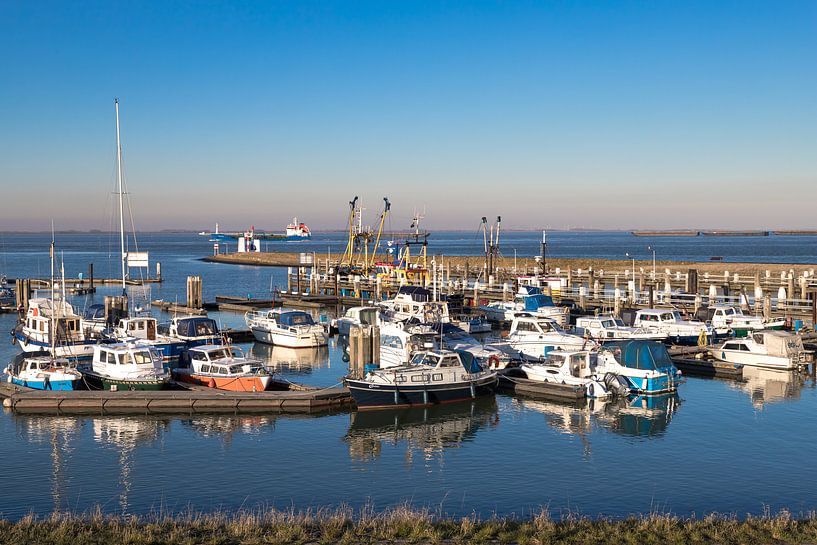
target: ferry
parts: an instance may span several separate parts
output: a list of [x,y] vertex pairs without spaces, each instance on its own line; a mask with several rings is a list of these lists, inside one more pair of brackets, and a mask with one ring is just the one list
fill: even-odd
[[287,224],[285,236],[287,241],[302,241],[311,239],[311,232],[305,223],[298,223],[297,218],[293,218],[293,222],[288,225]]

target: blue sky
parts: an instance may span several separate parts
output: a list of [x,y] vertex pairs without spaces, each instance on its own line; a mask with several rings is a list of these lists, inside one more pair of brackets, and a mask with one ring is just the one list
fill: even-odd
[[0,229],[48,229],[51,218],[63,228],[106,228],[111,222],[115,159],[113,97],[120,97],[126,175],[138,228],[205,228],[219,221],[224,227],[282,227],[294,214],[316,229],[342,226],[348,201],[357,194],[369,205],[372,222],[384,195],[393,202],[393,226],[408,225],[414,208],[425,209],[428,228],[474,227],[481,216],[501,214],[508,227],[640,228],[645,227],[817,227],[813,206],[817,185],[817,1],[474,2],[28,2],[0,2],[0,46],[3,52],[0,92]]

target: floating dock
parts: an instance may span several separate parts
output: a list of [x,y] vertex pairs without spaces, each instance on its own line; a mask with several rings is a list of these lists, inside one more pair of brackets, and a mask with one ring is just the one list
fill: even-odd
[[686,375],[739,380],[743,380],[743,366],[739,365],[716,361],[709,359],[681,358],[672,358],[673,364]]
[[499,390],[508,393],[536,398],[541,398],[554,399],[566,401],[577,401],[586,398],[586,388],[583,386],[535,381],[510,374],[499,375]]
[[0,383],[0,395],[3,399],[3,406],[18,414],[87,415],[201,414],[212,413],[246,414],[251,413],[306,414],[348,409],[353,408],[353,401],[348,389],[340,387],[317,389],[253,392],[232,392],[203,387],[189,387],[185,384],[183,389],[152,391],[122,391],[118,392],[78,390],[72,391],[41,391],[5,383]]

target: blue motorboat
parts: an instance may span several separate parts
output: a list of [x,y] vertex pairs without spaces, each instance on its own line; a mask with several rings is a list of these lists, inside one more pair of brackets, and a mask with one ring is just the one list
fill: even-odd
[[676,391],[678,386],[682,381],[682,374],[674,365],[664,344],[656,341],[628,340],[605,344],[599,352],[599,365],[597,369],[599,373],[613,373],[626,379],[633,391],[646,394],[653,394]]

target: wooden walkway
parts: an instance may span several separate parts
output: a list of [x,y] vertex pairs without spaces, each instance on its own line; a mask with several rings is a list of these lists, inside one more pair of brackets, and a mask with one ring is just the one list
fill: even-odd
[[118,392],[77,390],[73,391],[41,391],[5,383],[0,383],[0,395],[3,399],[3,406],[19,414],[88,415],[112,415],[229,413],[233,414],[248,413],[315,413],[353,408],[353,401],[349,392],[345,387],[291,391],[231,392],[199,387],[157,391],[122,391]]

